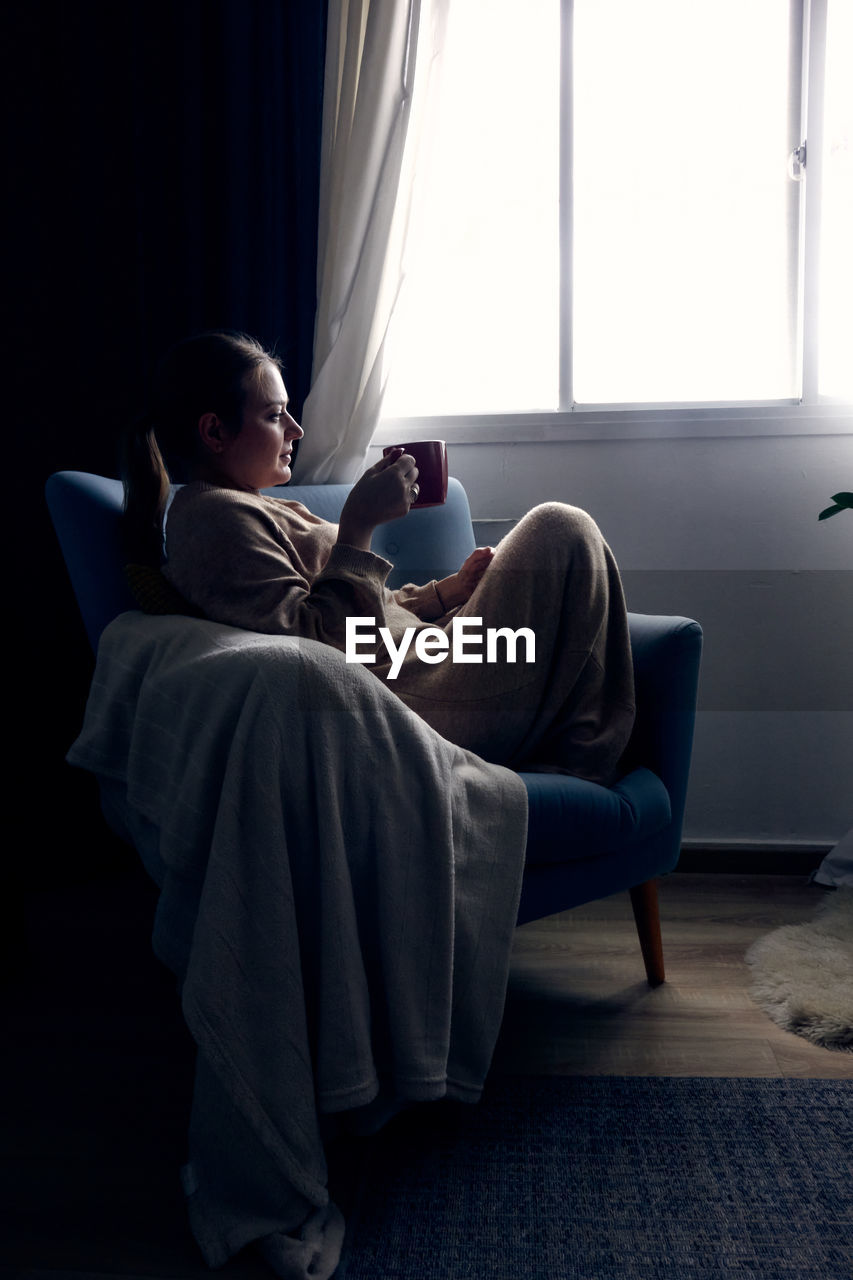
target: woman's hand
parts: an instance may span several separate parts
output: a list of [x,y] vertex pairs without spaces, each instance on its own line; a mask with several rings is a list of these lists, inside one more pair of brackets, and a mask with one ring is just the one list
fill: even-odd
[[349,494],[340,517],[338,541],[368,551],[373,530],[379,525],[404,516],[417,496],[418,469],[412,456],[399,449],[384,456],[361,476]]
[[483,576],[494,555],[494,547],[478,547],[470,554],[457,572],[437,583],[439,596],[447,611],[466,603]]

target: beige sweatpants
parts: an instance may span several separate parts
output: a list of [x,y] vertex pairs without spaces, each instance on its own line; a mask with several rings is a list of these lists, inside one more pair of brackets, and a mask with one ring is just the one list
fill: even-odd
[[[535,636],[535,662],[526,662],[524,642],[517,644],[516,662],[507,662],[502,641],[497,641],[498,662],[460,663],[451,659],[427,666],[410,650],[395,683],[395,692],[443,736],[485,758],[517,769],[550,768],[606,784],[612,781],[631,732],[634,718],[633,672],[624,596],[614,557],[592,518],[580,509],[552,501],[532,509],[501,542],[492,561],[469,601],[455,615],[481,619],[484,635],[487,628],[530,628]],[[439,624],[452,635],[452,618]]]

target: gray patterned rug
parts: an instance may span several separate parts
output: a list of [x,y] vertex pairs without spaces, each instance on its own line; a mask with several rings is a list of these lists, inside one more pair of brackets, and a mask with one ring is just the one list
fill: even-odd
[[690,1078],[515,1078],[494,1079],[479,1106],[440,1103],[401,1115],[363,1148],[357,1201],[350,1209],[344,1255],[334,1280],[731,1280],[849,1280],[853,1274],[853,1195],[849,1168],[853,1146],[853,1081]]

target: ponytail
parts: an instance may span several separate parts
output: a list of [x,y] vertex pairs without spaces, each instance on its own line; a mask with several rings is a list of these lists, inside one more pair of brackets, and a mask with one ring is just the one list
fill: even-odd
[[232,330],[206,332],[180,342],[168,352],[161,363],[152,394],[153,413],[134,422],[125,433],[122,446],[125,552],[130,562],[159,568],[163,558],[163,524],[170,493],[170,467],[191,468],[199,449],[197,426],[202,413],[213,411],[235,432],[239,432],[246,395],[246,380],[268,364],[281,368],[279,358],[266,350],[256,339]]
[[163,524],[170,491],[170,478],[156,438],[153,417],[144,416],[132,424],[124,435],[122,453],[122,476],[124,491],[123,533],[125,554],[129,561],[159,568],[163,558]]

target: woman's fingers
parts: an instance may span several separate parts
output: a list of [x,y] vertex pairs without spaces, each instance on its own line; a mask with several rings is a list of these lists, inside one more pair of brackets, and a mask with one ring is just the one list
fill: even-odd
[[494,555],[494,549],[491,547],[478,547],[471,553],[462,566],[462,570],[475,570],[482,573],[490,562]]
[[477,547],[467,558],[454,577],[463,600],[469,599],[473,591],[481,580],[493,557],[495,550],[491,547]]
[[373,528],[377,525],[405,515],[418,495],[419,489],[417,485],[418,470],[414,458],[402,450],[396,450],[382,458],[365,472],[353,488],[345,505],[348,517],[356,519],[363,526]]
[[403,456],[404,450],[397,448],[382,456],[373,466],[371,470],[375,472],[380,472],[391,466]]
[[403,477],[411,482],[417,478],[418,470],[414,457],[401,449],[397,449],[383,456],[370,470],[375,473],[379,473],[393,467],[401,471]]

